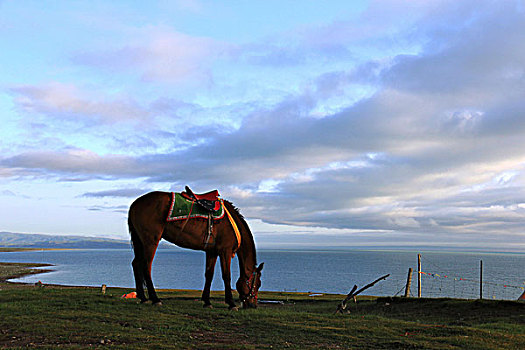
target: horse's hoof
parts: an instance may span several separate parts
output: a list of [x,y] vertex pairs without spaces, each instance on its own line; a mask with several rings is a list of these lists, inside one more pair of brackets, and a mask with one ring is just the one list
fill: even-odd
[[160,301],[156,301],[158,302],[153,303],[153,306],[158,306],[156,307],[161,306],[162,306],[162,302]]
[[213,309],[213,306],[210,304],[205,304],[204,303],[203,308],[212,309]]
[[239,308],[236,306],[230,306],[229,309],[231,311],[239,311]]

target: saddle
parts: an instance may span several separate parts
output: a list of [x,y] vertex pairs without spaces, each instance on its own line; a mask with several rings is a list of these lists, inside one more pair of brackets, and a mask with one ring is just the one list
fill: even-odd
[[[219,194],[218,190],[215,190],[201,194],[196,194],[187,186],[185,186],[185,191],[181,192],[181,196],[199,205],[203,209],[207,212],[208,223],[208,227],[207,234],[204,243],[205,250],[209,245],[215,245],[215,238],[213,234],[213,224],[212,213],[214,213],[221,209],[221,203],[219,198]],[[181,229],[184,230],[184,228],[189,219],[189,215]],[[210,240],[213,236],[213,240],[211,243]],[[191,207],[190,209],[190,215],[191,213]]]
[[215,190],[201,194],[196,194],[187,186],[185,186],[185,191],[180,194],[188,200],[194,201],[204,209],[210,213],[216,211],[220,209],[221,205],[219,198],[219,194],[218,190]]
[[[215,237],[213,233],[213,228],[214,220],[220,220],[226,213],[235,233],[238,244],[237,249],[233,252],[233,256],[235,256],[235,251],[238,250],[241,244],[241,235],[237,226],[234,220],[220,199],[218,190],[215,190],[201,194],[196,194],[187,186],[185,186],[185,191],[178,194],[172,193],[172,201],[170,210],[168,216],[167,221],[186,220],[182,226],[181,231],[183,231],[191,216],[192,217],[198,217],[207,218],[208,222],[208,227],[206,236],[204,242],[204,249],[215,244]],[[174,212],[177,210],[179,214],[186,211],[184,209],[180,209],[176,204],[177,198],[181,198],[183,202],[187,199],[186,205],[187,213],[177,216]],[[198,208],[205,212],[200,214],[196,213],[192,216],[192,211],[194,203],[198,203]]]

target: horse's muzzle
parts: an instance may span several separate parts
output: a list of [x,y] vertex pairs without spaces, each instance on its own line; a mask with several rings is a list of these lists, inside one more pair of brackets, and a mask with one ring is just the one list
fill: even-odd
[[246,301],[243,301],[242,304],[243,309],[253,309],[257,308],[257,303],[250,302]]

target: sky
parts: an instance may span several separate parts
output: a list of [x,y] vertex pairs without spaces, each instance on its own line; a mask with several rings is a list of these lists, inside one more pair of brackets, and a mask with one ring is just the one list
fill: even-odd
[[181,192],[187,184],[197,193],[215,189],[242,210],[260,247],[274,248],[371,247],[441,247],[463,250],[525,251],[525,4],[521,1],[393,0],[371,1],[216,1],[194,0],[164,1],[0,1],[0,232],[67,234],[127,239],[127,209],[136,197],[153,190]]

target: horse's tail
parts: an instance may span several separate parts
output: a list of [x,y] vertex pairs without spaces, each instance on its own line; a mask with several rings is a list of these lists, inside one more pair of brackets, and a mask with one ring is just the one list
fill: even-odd
[[134,251],[135,255],[135,257],[141,259],[139,260],[143,260],[144,256],[144,249],[143,244],[133,224],[131,217],[131,209],[128,216],[128,227],[131,239],[131,245]]

